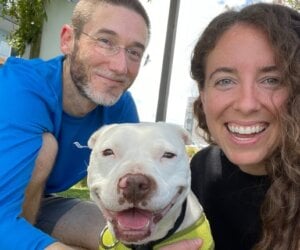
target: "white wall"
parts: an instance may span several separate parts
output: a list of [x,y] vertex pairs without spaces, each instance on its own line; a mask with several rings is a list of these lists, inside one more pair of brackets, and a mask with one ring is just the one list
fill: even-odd
[[4,58],[8,57],[9,56],[11,52],[11,48],[8,43],[7,41],[7,37],[11,29],[12,31],[13,27],[13,24],[10,22],[2,18],[0,18],[0,64],[3,62]]
[[5,19],[1,17],[0,18],[0,28],[1,30],[9,32],[9,31],[13,30],[14,26],[14,24],[13,23],[8,21]]
[[75,4],[70,2],[66,0],[52,0],[47,6],[47,10],[46,8],[48,18],[44,25],[42,35],[40,57],[44,59],[48,59],[61,54],[59,45],[60,43],[60,31],[63,24],[70,24],[71,20],[72,12]]
[[156,112],[160,85],[164,50],[166,35],[170,0],[152,0],[150,4],[147,0],[141,0],[149,16],[151,24],[151,35],[150,42],[146,51],[145,52],[145,56],[149,55],[149,60],[146,65],[142,64],[137,78],[133,85],[130,89],[136,102],[141,122],[142,121],[155,121]]

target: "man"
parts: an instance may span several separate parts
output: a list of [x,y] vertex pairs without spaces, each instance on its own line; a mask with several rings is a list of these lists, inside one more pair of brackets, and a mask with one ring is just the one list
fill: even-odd
[[137,110],[128,89],[137,76],[144,51],[148,43],[150,30],[149,18],[138,0],[81,0],[75,7],[72,19],[72,26],[66,25],[62,26],[60,48],[64,55],[48,61],[9,58],[0,71],[0,163],[0,220],[0,249],[93,249],[97,249],[100,231],[103,225],[100,213],[93,203],[53,196],[52,194],[69,188],[87,175],[86,171],[90,150],[86,147],[87,141],[92,132],[104,124],[128,122],[138,122]]

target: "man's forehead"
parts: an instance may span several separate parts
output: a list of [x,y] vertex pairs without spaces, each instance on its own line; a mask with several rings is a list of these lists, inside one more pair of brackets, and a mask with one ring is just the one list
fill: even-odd
[[140,43],[145,46],[147,44],[149,37],[149,31],[146,23],[143,17],[138,13],[133,10],[127,8],[123,6],[112,5],[108,4],[99,4],[97,8],[94,11],[89,20],[85,25],[84,30],[87,32],[91,32],[94,34],[104,33],[116,36],[120,39],[130,39],[134,42]]

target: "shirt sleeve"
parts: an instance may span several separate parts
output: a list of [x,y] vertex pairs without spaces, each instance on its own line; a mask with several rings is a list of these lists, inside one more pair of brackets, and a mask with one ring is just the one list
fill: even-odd
[[54,242],[54,239],[34,227],[20,216],[26,187],[31,177],[35,162],[37,156],[42,143],[42,134],[47,131],[50,132],[53,130],[53,124],[51,118],[53,111],[55,99],[51,90],[49,90],[43,79],[31,69],[22,65],[7,64],[0,69],[0,172],[0,243],[0,249],[10,250],[11,249],[43,249],[50,244]]

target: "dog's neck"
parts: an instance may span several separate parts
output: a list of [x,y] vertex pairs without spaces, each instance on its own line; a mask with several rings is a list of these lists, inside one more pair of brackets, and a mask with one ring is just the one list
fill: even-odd
[[190,192],[187,198],[186,216],[185,216],[184,220],[180,226],[177,231],[181,231],[189,227],[195,223],[201,216],[203,212],[203,208],[202,207],[199,203],[198,199],[194,194],[193,192]]

